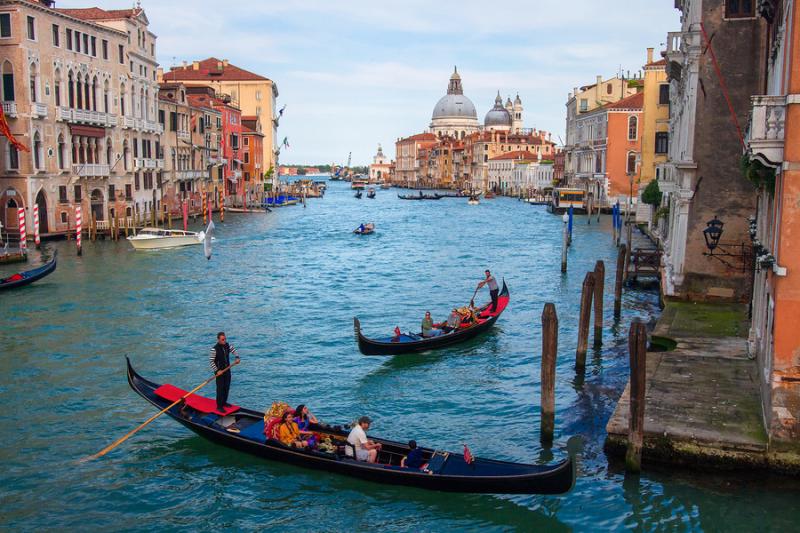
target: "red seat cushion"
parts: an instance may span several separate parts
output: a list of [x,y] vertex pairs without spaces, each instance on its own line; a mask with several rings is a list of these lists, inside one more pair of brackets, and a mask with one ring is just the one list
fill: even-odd
[[[215,399],[210,398],[194,394],[191,394],[184,400],[188,406],[205,413],[213,413],[224,416],[232,413],[238,411],[241,407],[233,405],[226,407],[224,411],[217,410]],[[154,391],[160,398],[173,402],[186,395],[188,391],[181,389],[170,384],[164,384]]]

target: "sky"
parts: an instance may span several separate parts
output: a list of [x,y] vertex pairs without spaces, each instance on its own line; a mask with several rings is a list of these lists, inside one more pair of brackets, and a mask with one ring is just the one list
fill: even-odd
[[[566,98],[573,87],[593,83],[597,74],[608,78],[621,71],[639,72],[646,59],[646,47],[663,50],[667,32],[681,29],[673,0],[506,0],[502,2],[435,0],[372,1],[362,0],[263,0],[231,3],[205,0],[142,0],[142,4],[157,39],[157,58],[163,68],[213,56],[274,80],[279,88],[278,107],[287,106],[278,131],[278,141],[287,136],[290,147],[282,150],[281,164],[345,163],[351,151],[354,165],[370,163],[380,142],[386,155],[393,158],[396,139],[427,130],[433,107],[446,90],[454,65],[458,66],[465,94],[475,104],[481,124],[499,89],[502,97],[520,95],[524,108],[524,126],[552,132],[554,141],[564,137]],[[130,8],[132,0],[57,1],[57,7]]]

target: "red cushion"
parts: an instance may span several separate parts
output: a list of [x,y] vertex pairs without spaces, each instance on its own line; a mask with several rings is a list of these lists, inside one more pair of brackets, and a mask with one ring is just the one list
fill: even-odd
[[273,417],[275,418],[270,419],[266,426],[264,431],[266,438],[271,439],[277,439],[276,429],[278,425],[281,421],[281,418],[277,417]]
[[[226,407],[224,411],[217,410],[216,405],[216,400],[211,398],[192,394],[185,399],[185,402],[188,406],[205,413],[213,413],[224,416],[232,413],[238,411],[241,407],[233,405]],[[164,384],[154,391],[159,397],[173,402],[184,396],[188,391],[181,389],[170,384]]]

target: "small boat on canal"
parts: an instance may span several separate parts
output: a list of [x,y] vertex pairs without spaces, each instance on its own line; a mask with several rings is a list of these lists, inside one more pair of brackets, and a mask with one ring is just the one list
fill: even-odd
[[403,195],[397,194],[398,198],[402,200],[439,200],[443,197],[438,194],[428,195],[424,194],[420,191],[418,195]]
[[372,187],[370,187],[368,191],[367,196],[370,199],[374,199],[376,196],[376,192],[374,188]]
[[420,448],[428,467],[417,469],[400,466],[401,459],[411,451],[407,444],[371,436],[372,440],[382,445],[376,464],[357,460],[346,453],[348,432],[343,426],[331,426],[323,423],[311,424],[309,430],[322,440],[330,441],[330,447],[309,449],[290,447],[273,438],[269,423],[265,425],[265,412],[243,408],[235,405],[226,407],[224,412],[217,411],[215,399],[192,394],[168,409],[171,404],[181,399],[188,392],[170,384],[159,384],[146,379],[137,373],[127,359],[127,380],[132,389],[159,410],[167,409],[166,414],[190,430],[214,443],[265,459],[357,478],[378,483],[449,492],[498,494],[563,494],[572,489],[575,476],[572,457],[553,464],[538,465],[479,458],[427,448]]
[[199,245],[203,243],[205,236],[205,232],[196,232],[147,227],[141,230],[136,235],[128,237],[129,243],[137,250],[167,249],[193,245]]
[[479,205],[480,202],[479,201],[478,197],[474,196],[470,196],[467,203],[469,204],[467,205]]
[[50,274],[55,271],[57,264],[57,251],[50,261],[34,269],[16,273],[0,280],[0,290],[16,288],[30,284]]
[[510,295],[504,280],[502,289],[498,296],[498,306],[494,312],[490,312],[491,303],[481,306],[476,314],[477,321],[463,322],[458,328],[448,333],[444,333],[435,337],[424,337],[415,333],[401,333],[392,337],[378,338],[369,338],[363,335],[358,317],[354,318],[354,331],[360,351],[365,355],[393,355],[419,352],[441,348],[462,342],[473,338],[489,330],[501,315],[509,303]]
[[355,198],[360,199],[361,199],[363,194],[362,191],[363,190],[357,190],[357,191],[354,196]]
[[369,223],[365,225],[361,225],[353,231],[354,234],[361,235],[368,235],[374,233],[375,229],[375,223]]

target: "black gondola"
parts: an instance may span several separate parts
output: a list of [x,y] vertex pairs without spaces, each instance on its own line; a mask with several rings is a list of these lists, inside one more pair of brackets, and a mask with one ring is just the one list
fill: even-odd
[[360,199],[362,198],[362,191],[358,189],[354,196],[355,198]]
[[34,269],[14,274],[10,276],[0,280],[0,290],[16,288],[32,283],[46,276],[55,271],[57,263],[57,251],[51,260],[43,265]]
[[356,338],[360,351],[365,355],[391,355],[420,352],[444,347],[465,341],[475,337],[491,328],[508,305],[511,296],[504,280],[502,289],[498,297],[498,307],[494,313],[490,313],[490,304],[485,305],[479,309],[478,323],[471,325],[466,324],[452,332],[435,337],[424,338],[419,335],[411,333],[404,333],[396,336],[377,339],[370,339],[362,334],[360,320],[354,317],[354,329]]
[[[535,465],[476,458],[467,464],[464,455],[422,448],[424,458],[429,466],[424,470],[399,467],[401,458],[410,451],[407,445],[370,436],[373,440],[382,444],[383,448],[378,457],[378,463],[369,463],[356,460],[343,453],[348,432],[340,426],[311,424],[310,431],[332,439],[335,451],[306,450],[288,447],[276,440],[266,438],[264,432],[264,412],[231,406],[226,408],[225,416],[216,412],[216,405],[213,399],[192,394],[184,401],[166,411],[168,415],[199,435],[213,442],[266,459],[359,478],[379,483],[408,486],[430,490],[469,493],[542,494],[560,494],[570,491],[575,477],[572,457],[551,465]],[[127,364],[127,379],[132,389],[161,411],[188,392],[168,384],[160,385],[145,379],[136,372],[128,359]]]
[[398,198],[404,200],[441,200],[442,196],[438,194],[430,195],[425,195],[421,193],[418,195],[403,195],[397,194]]
[[374,199],[376,196],[376,191],[372,188],[370,188],[367,194],[367,197],[370,199]]

